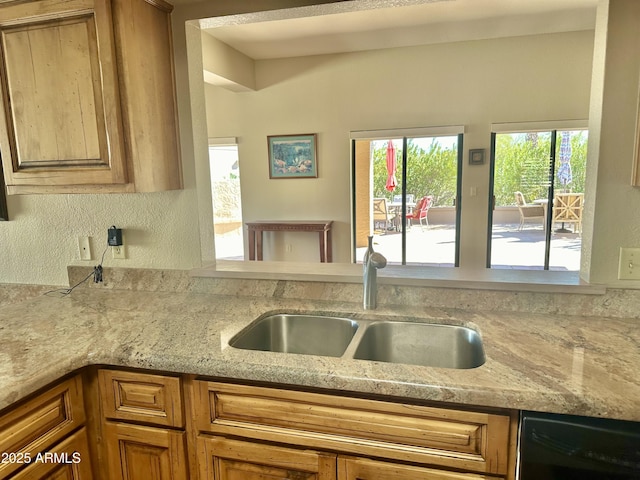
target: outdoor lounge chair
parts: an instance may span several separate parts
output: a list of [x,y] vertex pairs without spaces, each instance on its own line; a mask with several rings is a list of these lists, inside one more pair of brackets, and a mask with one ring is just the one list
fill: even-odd
[[[411,226],[411,220],[418,220],[421,226],[421,227],[428,226],[428,216],[427,218],[428,211],[431,206],[433,198],[432,196],[423,196],[417,203],[415,207],[412,212],[406,215],[406,217],[409,222],[409,226]],[[426,224],[423,225],[423,219]]]
[[374,230],[380,230],[385,232],[393,227],[393,219],[394,215],[388,210],[387,204],[387,200],[384,198],[373,198],[373,216]]
[[543,228],[545,228],[545,213],[543,205],[528,205],[525,200],[523,194],[518,191],[515,194],[516,203],[518,207],[520,215],[520,223],[517,231],[521,231],[523,228],[526,220],[533,219],[540,219],[542,222]]
[[574,233],[578,233],[581,232],[581,227],[584,193],[559,193],[554,196],[553,213],[553,223],[562,222],[563,227],[565,223],[574,223]]

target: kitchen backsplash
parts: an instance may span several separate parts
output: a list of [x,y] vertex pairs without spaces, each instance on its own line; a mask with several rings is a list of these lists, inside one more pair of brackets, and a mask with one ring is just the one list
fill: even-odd
[[[480,311],[507,312],[522,312],[621,318],[640,318],[640,290],[626,289],[607,289],[605,294],[590,294],[498,291],[482,289],[403,286],[380,284],[378,288],[378,305],[422,305],[433,308],[449,308]],[[352,303],[361,308],[362,296],[362,285],[355,283],[321,282],[290,280],[271,280],[193,277],[185,270],[170,270],[106,268],[103,275],[104,282],[94,283],[92,277],[77,288],[117,289],[165,292],[189,292],[201,294],[317,300],[331,302]],[[65,289],[53,286],[11,284],[0,284],[0,306],[18,302],[56,290]],[[91,273],[91,267],[69,266],[69,285],[75,285]]]
[[[451,308],[479,311],[523,312],[622,318],[640,318],[640,290],[626,289],[607,289],[605,294],[582,294],[480,290],[465,288],[453,288],[402,286],[380,284],[378,288],[378,305],[422,305],[426,307]],[[91,279],[78,288],[120,289],[165,292],[190,292],[203,294],[321,300],[319,301],[354,303],[361,309],[362,295],[362,285],[357,283],[320,282],[291,280],[269,280],[191,277],[188,271],[178,270],[131,269],[121,268],[105,268],[103,283],[93,283]],[[68,270],[70,285],[75,285],[92,271],[89,267],[70,266]],[[42,291],[35,287],[24,287],[32,294]],[[0,304],[3,298],[0,288]]]

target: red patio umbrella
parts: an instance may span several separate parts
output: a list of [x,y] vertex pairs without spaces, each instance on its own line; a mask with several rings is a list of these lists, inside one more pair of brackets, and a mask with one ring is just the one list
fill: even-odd
[[392,141],[390,139],[388,142],[386,156],[386,162],[388,175],[385,188],[389,191],[393,191],[397,185],[397,181],[395,176],[396,166],[396,151]]

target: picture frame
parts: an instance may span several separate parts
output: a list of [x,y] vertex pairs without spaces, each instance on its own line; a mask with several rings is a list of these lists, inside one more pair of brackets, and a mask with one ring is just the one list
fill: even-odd
[[472,165],[483,165],[485,161],[485,149],[470,149],[469,152],[469,164]]
[[292,134],[290,135],[272,135],[267,137],[268,145],[269,179],[275,179],[306,178],[318,178],[317,143],[317,134]]

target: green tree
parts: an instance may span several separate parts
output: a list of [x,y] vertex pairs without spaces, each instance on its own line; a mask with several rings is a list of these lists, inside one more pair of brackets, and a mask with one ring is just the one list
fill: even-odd
[[[547,132],[535,134],[502,134],[497,136],[494,176],[494,192],[497,206],[515,205],[515,199],[514,192],[518,191],[522,192],[528,202],[536,198],[546,198],[548,193],[551,134]],[[587,133],[582,131],[572,132],[571,139],[572,153],[570,162],[573,180],[567,187],[574,192],[584,193],[585,174],[587,151]],[[553,178],[555,189],[562,188],[557,178],[557,170],[560,165],[560,134],[556,146],[556,171]]]
[[[411,140],[407,141],[407,192],[414,195],[415,200],[426,195],[433,196],[434,205],[449,206],[453,205],[456,194],[457,164],[457,148],[444,148],[435,138],[426,150]],[[374,149],[373,155],[374,159],[374,197],[379,198],[390,198],[401,193],[401,169],[402,149],[398,149],[397,154],[398,163],[396,175],[398,182],[398,186],[394,192],[387,191],[385,187],[387,178],[386,155],[386,142],[381,147]]]
[[[496,144],[496,157],[494,173],[494,191],[497,206],[508,206],[515,205],[514,191],[521,191],[528,202],[536,198],[546,198],[549,184],[549,159],[551,136],[550,132],[523,134],[498,134]],[[407,192],[414,195],[416,200],[425,195],[433,195],[434,205],[447,206],[453,205],[456,194],[457,174],[457,148],[444,148],[435,137],[426,150],[410,139],[407,143]],[[401,169],[402,149],[397,149],[397,173],[398,186],[392,193],[385,189],[387,177],[386,156],[386,142],[379,142],[373,152],[374,197],[390,199],[401,192]],[[568,186],[573,192],[584,192],[588,133],[581,130],[571,134],[572,153],[571,157],[572,181]],[[556,172],[554,179],[556,189],[561,188],[557,176],[557,168],[559,167],[560,135],[558,135],[556,155]]]

